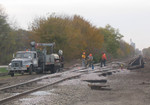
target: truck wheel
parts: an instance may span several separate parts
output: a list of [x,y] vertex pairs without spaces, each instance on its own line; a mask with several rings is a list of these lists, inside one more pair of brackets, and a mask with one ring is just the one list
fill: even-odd
[[36,74],[40,74],[40,71],[38,70],[36,70]]
[[57,66],[55,69],[55,73],[58,73],[59,72],[59,68]]
[[141,68],[144,68],[144,64],[143,65],[142,63]]
[[56,72],[60,72],[61,70],[60,66],[58,66]]
[[30,65],[29,70],[29,74],[32,75],[33,67],[34,66]]
[[56,73],[56,68],[57,67],[53,66],[51,71],[52,75],[54,73]]
[[54,69],[56,74],[57,73],[60,71],[60,67],[58,66],[53,67],[56,69]]
[[14,77],[14,73],[12,73],[14,72],[10,73],[11,77]]
[[36,74],[42,74],[42,70],[37,69],[36,72]]
[[24,71],[23,72],[22,70],[21,75],[24,75]]

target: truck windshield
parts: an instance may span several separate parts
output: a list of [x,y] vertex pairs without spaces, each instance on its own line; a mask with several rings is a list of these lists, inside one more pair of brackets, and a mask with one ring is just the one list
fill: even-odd
[[31,58],[31,56],[32,58],[31,53],[17,53],[16,56],[16,58]]

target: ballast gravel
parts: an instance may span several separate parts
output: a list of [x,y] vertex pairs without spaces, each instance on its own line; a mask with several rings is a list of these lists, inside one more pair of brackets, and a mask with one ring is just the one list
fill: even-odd
[[[89,82],[82,81],[83,78],[87,78],[89,75],[84,75],[79,78],[71,79],[73,80],[68,80],[54,86],[48,87],[44,89],[40,90],[40,92],[36,92],[28,95],[16,100],[11,102],[6,105],[149,105],[150,101],[150,85],[147,83],[150,83],[150,62],[144,67],[146,68],[130,71],[125,69],[119,70],[120,72],[113,73],[113,75],[111,75],[107,76],[107,84],[109,84],[111,89],[110,90],[104,89],[92,89],[88,86]],[[94,76],[94,74],[90,75]],[[97,79],[99,78],[95,76]]]

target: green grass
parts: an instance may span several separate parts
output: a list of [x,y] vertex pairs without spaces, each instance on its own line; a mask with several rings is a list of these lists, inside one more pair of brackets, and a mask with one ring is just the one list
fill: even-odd
[[[0,68],[0,73],[8,73],[8,72],[7,68]],[[3,79],[11,78],[11,76],[10,75],[6,75],[4,76],[0,76],[0,80]],[[15,76],[21,75],[22,74],[15,73]]]
[[0,68],[0,73],[8,73],[8,69],[7,71],[6,68]]

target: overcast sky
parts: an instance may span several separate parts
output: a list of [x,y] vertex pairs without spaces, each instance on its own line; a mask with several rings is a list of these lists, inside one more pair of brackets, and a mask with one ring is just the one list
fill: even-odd
[[136,45],[137,46],[135,47],[140,49],[150,47],[150,0],[0,0],[0,4],[4,7],[7,14],[8,14],[9,18],[12,22],[16,21],[18,26],[19,26],[24,29],[28,29],[28,27],[33,20],[35,18],[41,16],[47,16],[47,15],[55,12],[57,14],[63,14],[71,16],[75,14],[79,15],[83,17],[90,22],[95,26],[100,27],[105,27],[106,24],[110,24],[113,27],[120,30],[120,33],[124,35],[124,40],[129,43],[131,38]]

